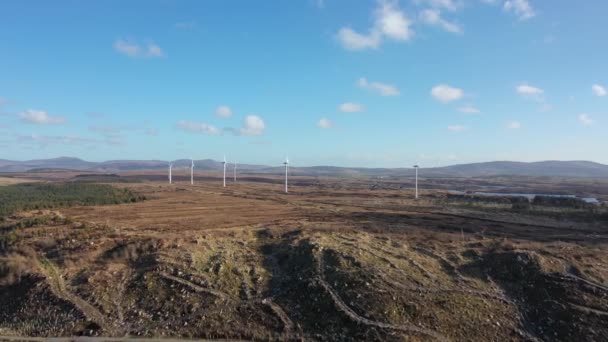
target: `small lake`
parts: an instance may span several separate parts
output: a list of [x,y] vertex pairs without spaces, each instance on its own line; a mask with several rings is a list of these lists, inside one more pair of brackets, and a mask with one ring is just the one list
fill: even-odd
[[[459,195],[468,195],[466,194],[473,195],[485,196],[508,197],[523,197],[527,198],[531,200],[538,196],[542,197],[563,198],[578,198],[574,195],[567,195],[545,194],[540,194],[518,193],[504,193],[482,192],[475,192],[469,193],[462,191],[449,191],[449,193]],[[600,202],[595,198],[580,198],[583,202],[595,204]]]

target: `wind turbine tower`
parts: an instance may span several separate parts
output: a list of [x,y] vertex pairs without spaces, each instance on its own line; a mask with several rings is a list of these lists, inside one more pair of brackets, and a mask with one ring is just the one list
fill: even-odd
[[226,164],[227,164],[225,155],[224,154],[224,159],[222,163],[223,165],[223,187],[226,187]]
[[191,185],[193,185],[193,178],[194,162],[192,157],[191,160],[191,166],[190,170],[191,180]]
[[236,172],[237,168],[237,163],[235,160],[234,165],[233,173],[234,181],[235,183],[237,180]]
[[285,193],[288,193],[288,173],[289,161],[287,156],[286,159],[284,163],[285,167]]
[[172,184],[172,170],[173,164],[171,161],[169,164],[169,175],[168,173],[169,184]]
[[413,166],[415,169],[415,199],[417,199],[419,198],[418,189],[418,171],[419,165],[415,165]]

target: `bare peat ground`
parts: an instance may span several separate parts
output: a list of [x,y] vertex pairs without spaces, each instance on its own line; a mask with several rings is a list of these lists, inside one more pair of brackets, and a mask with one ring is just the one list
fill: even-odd
[[[0,255],[0,336],[123,336],[260,340],[495,341],[608,341],[608,223],[600,220],[567,220],[497,209],[445,206],[438,191],[426,191],[421,201],[413,201],[410,189],[371,180],[296,178],[290,194],[282,194],[279,178],[266,177],[223,187],[212,176],[194,186],[184,183],[171,185],[153,181],[114,184],[147,196],[144,202],[107,206],[80,207],[20,213],[6,221],[3,234],[12,234],[11,242]],[[35,225],[12,229],[14,224],[35,217],[48,217]]]

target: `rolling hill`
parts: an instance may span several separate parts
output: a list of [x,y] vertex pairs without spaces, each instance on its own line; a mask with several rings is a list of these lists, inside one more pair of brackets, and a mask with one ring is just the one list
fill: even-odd
[[[495,161],[491,162],[464,164],[421,169],[421,175],[425,177],[484,177],[507,176],[556,177],[608,178],[608,165],[587,161],[549,161],[531,162]],[[61,157],[49,159],[22,161],[0,160],[0,172],[24,172],[34,170],[71,170],[101,172],[121,172],[139,170],[162,170],[167,168],[169,162],[160,160],[115,160],[100,162],[91,162],[69,157]],[[291,173],[295,175],[322,176],[375,177],[393,177],[413,175],[413,168],[363,168],[327,166],[298,167],[292,164]],[[282,166],[275,166],[239,164],[238,167],[241,172],[271,174],[280,174],[284,170]],[[221,170],[222,162],[209,159],[195,160],[196,169],[206,171]],[[189,159],[174,160],[174,168],[187,167],[191,164]]]

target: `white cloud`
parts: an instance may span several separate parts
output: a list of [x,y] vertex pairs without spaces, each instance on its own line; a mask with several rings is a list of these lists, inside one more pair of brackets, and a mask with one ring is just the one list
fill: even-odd
[[461,99],[464,95],[464,91],[462,89],[454,87],[445,84],[441,84],[432,88],[431,93],[433,97],[439,101],[446,103],[449,102]]
[[356,32],[352,29],[348,27],[345,27],[340,29],[337,36],[339,40],[342,44],[344,48],[351,50],[361,50],[371,48],[376,48],[380,45],[381,41],[381,35],[376,32],[372,32],[367,35],[360,34]]
[[132,128],[125,126],[103,125],[92,125],[90,126],[89,127],[89,131],[99,133],[105,136],[116,135],[122,134],[123,132],[128,130]]
[[263,134],[265,128],[265,124],[262,118],[258,116],[254,115],[248,115],[244,121],[244,127],[240,131],[240,135],[249,136],[259,135]]
[[534,101],[540,104],[541,106],[539,109],[540,112],[548,112],[552,110],[552,106],[545,98],[545,91],[542,89],[525,83],[520,85],[515,88],[516,92],[523,98],[525,99]]
[[531,86],[526,84],[522,84],[522,85],[517,86],[516,90],[519,94],[526,95],[535,96],[542,95],[545,91],[537,87]]
[[451,11],[455,11],[459,9],[463,5],[462,1],[456,0],[414,0],[414,4],[415,3],[419,5],[427,5],[433,8],[444,9]]
[[525,20],[533,18],[536,14],[535,11],[530,4],[528,0],[509,0],[505,2],[503,7],[505,11],[514,13],[518,16],[520,20]]
[[[540,88],[526,84],[522,84],[516,87],[516,92],[522,96],[522,97],[535,100],[540,102],[544,102],[543,98],[544,92],[544,90]],[[545,104],[545,106],[549,106],[547,105]]]
[[339,111],[346,113],[350,113],[361,112],[365,110],[364,106],[360,104],[356,103],[344,103],[339,106]]
[[522,125],[521,124],[520,122],[516,121],[510,121],[512,122],[508,122],[506,126],[509,129],[520,129]]
[[126,145],[125,137],[119,136],[115,136],[117,137],[107,137],[104,141],[106,144],[111,145]]
[[186,132],[192,133],[196,133],[208,135],[218,135],[222,132],[217,128],[213,126],[203,123],[182,120],[177,123],[177,128],[178,128]]
[[157,44],[153,43],[149,43],[147,46],[147,56],[150,57],[163,57],[164,55],[164,53],[162,49]]
[[396,96],[400,95],[399,89],[393,85],[383,83],[379,82],[370,82],[365,78],[360,78],[357,83],[360,88],[369,90],[377,93],[383,96]]
[[20,144],[27,145],[36,145],[41,148],[44,148],[51,145],[71,145],[80,146],[101,143],[103,142],[98,140],[83,137],[74,134],[70,134],[58,136],[43,135],[35,134],[29,135],[16,135],[16,142]]
[[317,126],[324,129],[328,129],[333,128],[333,124],[330,120],[326,118],[321,118],[317,124]]
[[608,90],[604,87],[598,84],[594,84],[592,87],[592,90],[595,95],[601,97],[607,96],[608,94]]
[[218,106],[215,111],[215,115],[221,117],[227,118],[232,116],[232,111],[229,106],[221,105],[223,106]]
[[263,135],[265,128],[265,123],[262,118],[256,115],[249,115],[245,117],[242,128],[231,128],[233,127],[224,128],[224,130],[232,133],[238,136],[252,136]]
[[142,125],[125,125],[103,124],[90,125],[87,129],[91,132],[97,133],[103,137],[103,142],[112,145],[124,145],[128,139],[132,132],[140,132],[147,135],[152,136],[158,135],[158,131],[156,128],[150,127],[148,121]]
[[467,114],[478,114],[482,112],[477,108],[474,106],[470,105],[466,105],[461,107],[458,109],[459,112]]
[[401,10],[400,10],[396,1],[380,1],[375,13],[376,19],[375,25],[384,35],[394,40],[405,41],[410,39],[414,33],[410,27],[412,23]]
[[140,52],[141,48],[138,44],[128,42],[121,39],[118,39],[114,44],[114,49],[119,52],[123,54],[127,55],[131,57],[135,57],[139,55],[141,51]]
[[56,117],[48,115],[48,113],[44,111],[30,109],[26,111],[19,114],[19,116],[23,122],[42,125],[57,124],[61,124],[65,122],[65,118],[61,117]]
[[578,117],[579,122],[583,125],[586,126],[590,126],[594,124],[594,120],[587,114],[580,114]]
[[121,39],[119,39],[114,42],[114,49],[118,52],[133,58],[143,57],[146,58],[155,58],[164,57],[164,53],[160,46],[159,46],[153,42],[148,42],[144,47],[138,43]]
[[461,125],[449,125],[447,129],[452,132],[462,132],[468,130],[468,127]]
[[463,30],[460,26],[454,23],[450,22],[446,20],[441,17],[441,11],[434,9],[428,9],[421,11],[420,16],[421,20],[426,24],[439,27],[448,32],[462,34]]
[[339,30],[337,36],[344,48],[351,50],[355,50],[374,49],[379,47],[385,37],[386,38],[397,41],[408,41],[413,37],[414,32],[411,28],[412,22],[398,6],[398,1],[380,0],[377,7],[374,12],[374,22],[367,34],[361,34],[349,27],[344,27]]

